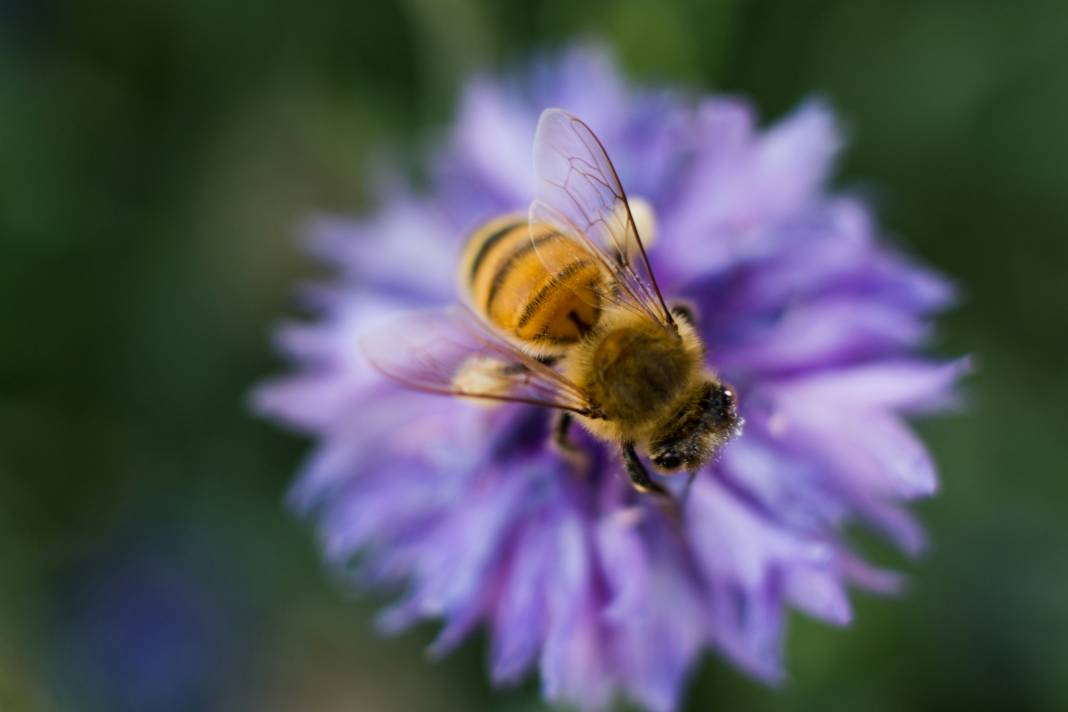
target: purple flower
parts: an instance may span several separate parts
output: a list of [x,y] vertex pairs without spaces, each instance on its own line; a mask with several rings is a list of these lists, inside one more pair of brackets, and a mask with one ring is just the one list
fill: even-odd
[[[947,282],[887,246],[862,199],[825,190],[842,139],[829,107],[814,100],[763,132],[744,101],[627,87],[605,54],[581,50],[541,64],[519,79],[476,78],[465,90],[455,127],[434,161],[427,195],[390,184],[377,214],[365,220],[322,219],[313,228],[313,250],[338,268],[337,278],[306,293],[319,318],[281,327],[278,344],[300,369],[257,390],[256,409],[314,437],[316,445],[292,494],[297,508],[315,517],[329,561],[352,569],[361,581],[405,591],[381,617],[382,628],[395,632],[427,617],[444,621],[432,652],[446,653],[480,625],[488,631],[493,681],[511,683],[538,669],[546,698],[596,710],[621,694],[654,711],[676,709],[683,683],[706,646],[713,646],[752,675],[772,683],[782,677],[781,647],[787,606],[838,626],[850,623],[849,585],[887,593],[898,587],[898,576],[868,565],[852,553],[841,528],[850,521],[869,525],[909,554],[923,548],[923,534],[901,503],[936,491],[935,466],[902,417],[948,405],[966,362],[935,363],[915,353],[931,335],[930,316],[953,298]],[[746,431],[695,478],[680,530],[629,485],[614,452],[580,433],[594,472],[582,476],[548,445],[549,412],[520,404],[484,409],[465,402],[402,390],[369,367],[357,344],[383,314],[454,301],[457,257],[464,236],[488,217],[527,206],[535,191],[530,148],[538,115],[547,106],[561,106],[584,119],[604,142],[630,195],[650,202],[659,228],[649,256],[665,294],[694,303],[712,367],[738,390]]]

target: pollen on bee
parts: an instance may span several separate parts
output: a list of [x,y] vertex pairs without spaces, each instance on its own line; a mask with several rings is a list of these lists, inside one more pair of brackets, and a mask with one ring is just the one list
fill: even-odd
[[[453,378],[453,386],[461,393],[475,393],[500,396],[508,395],[514,382],[509,376],[509,364],[501,360],[486,356],[477,355],[469,357],[460,366]],[[482,404],[491,407],[495,405],[492,401],[478,400]]]

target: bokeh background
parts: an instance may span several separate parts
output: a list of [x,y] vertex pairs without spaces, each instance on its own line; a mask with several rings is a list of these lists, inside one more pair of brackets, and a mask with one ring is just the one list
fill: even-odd
[[288,514],[282,500],[307,444],[247,415],[249,385],[283,368],[267,341],[272,322],[294,311],[294,284],[323,272],[298,249],[299,223],[315,211],[368,211],[372,168],[386,154],[414,173],[451,115],[459,84],[473,69],[515,66],[536,51],[595,36],[613,45],[633,77],[749,95],[770,121],[813,92],[828,96],[850,126],[851,142],[838,181],[868,190],[888,227],[912,252],[960,280],[964,302],[945,318],[937,354],[975,353],[981,368],[968,382],[969,413],[921,424],[944,474],[941,496],[919,508],[935,545],[918,563],[882,555],[911,574],[911,591],[899,601],[859,596],[855,627],[842,632],[794,616],[788,646],[791,683],[776,692],[753,683],[710,655],[689,691],[690,710],[1068,710],[1068,3],[869,0],[682,2],[429,0],[300,2],[1,0],[0,5],[0,710],[406,710],[539,710],[536,682],[499,694],[485,683],[483,642],[477,638],[442,663],[425,660],[431,626],[385,642],[373,634],[374,596],[353,596],[322,570],[311,530]]

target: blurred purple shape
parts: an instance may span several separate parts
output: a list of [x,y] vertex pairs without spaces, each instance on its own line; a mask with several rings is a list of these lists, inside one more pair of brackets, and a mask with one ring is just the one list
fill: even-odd
[[103,709],[119,711],[162,712],[203,708],[215,703],[223,694],[228,677],[238,672],[240,639],[245,633],[240,613],[234,609],[224,582],[212,571],[213,564],[202,555],[140,531],[135,536],[151,540],[152,548],[121,542],[87,561],[63,578],[57,603],[60,626],[52,641],[60,691],[81,709]]
[[[407,593],[380,618],[390,633],[429,617],[445,621],[432,652],[444,654],[480,624],[488,628],[494,682],[513,682],[537,666],[546,698],[596,710],[621,694],[656,712],[677,709],[683,684],[704,647],[713,646],[755,677],[774,684],[783,678],[781,651],[787,605],[838,626],[851,622],[847,585],[892,593],[900,580],[857,559],[840,532],[849,521],[867,524],[911,554],[923,548],[922,532],[900,503],[936,490],[934,466],[902,415],[947,405],[966,362],[934,363],[916,353],[931,335],[930,317],[954,298],[949,283],[887,247],[863,200],[827,191],[826,182],[843,139],[829,106],[811,101],[767,130],[759,130],[752,109],[742,100],[718,97],[695,101],[677,92],[627,87],[606,53],[581,49],[536,64],[524,77],[474,79],[464,94],[455,128],[431,166],[433,179],[427,195],[390,185],[378,215],[365,220],[325,219],[312,227],[313,248],[340,271],[330,285],[313,289],[317,320],[282,327],[278,343],[299,370],[255,390],[256,410],[313,436],[317,443],[292,494],[295,507],[317,520],[328,560],[355,567],[361,581],[406,586]],[[525,208],[533,194],[531,143],[539,112],[558,105],[583,118],[603,140],[629,193],[652,202],[661,228],[649,255],[665,292],[696,303],[711,365],[738,390],[747,428],[696,480],[687,504],[683,537],[624,480],[618,461],[597,442],[581,440],[595,462],[592,476],[581,478],[547,446],[547,413],[517,405],[493,409],[400,390],[369,369],[356,344],[381,314],[454,300],[453,269],[465,233],[496,213]]]

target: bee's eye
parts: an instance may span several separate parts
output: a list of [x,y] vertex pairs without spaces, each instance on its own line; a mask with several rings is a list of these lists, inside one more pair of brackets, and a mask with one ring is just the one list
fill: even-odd
[[681,459],[679,456],[672,454],[668,454],[655,459],[654,460],[654,464],[661,468],[669,470],[675,469],[681,465]]
[[735,397],[732,389],[724,386],[711,387],[703,399],[702,404],[705,410],[709,412],[718,414],[722,417],[729,413],[735,407]]

